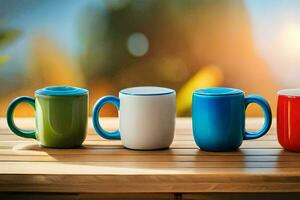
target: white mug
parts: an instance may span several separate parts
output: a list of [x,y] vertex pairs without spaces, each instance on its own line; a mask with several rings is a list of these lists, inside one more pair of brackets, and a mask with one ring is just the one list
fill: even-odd
[[[127,148],[141,150],[148,150],[168,148],[172,143],[174,136],[176,109],[176,92],[171,89],[159,87],[134,87],[121,90],[119,93],[119,98],[114,96],[106,96],[99,99],[94,107],[92,116],[94,128],[100,136],[106,139],[121,139],[123,145]],[[99,113],[101,109],[106,103],[112,103],[119,111],[119,129],[113,132],[108,132],[102,128],[99,122]]]

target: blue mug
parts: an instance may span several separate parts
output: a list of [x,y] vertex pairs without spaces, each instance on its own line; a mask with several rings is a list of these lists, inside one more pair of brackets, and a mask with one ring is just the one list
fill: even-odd
[[[261,137],[267,133],[270,128],[272,121],[272,116],[270,107],[267,101],[262,96],[252,95],[245,97],[243,91],[231,88],[208,88],[194,91],[192,102],[192,115],[193,133],[194,139],[199,148],[206,151],[232,151],[238,149],[242,143],[243,140],[255,139]],[[264,115],[264,124],[262,128],[256,132],[250,132],[245,130],[245,110],[250,103],[256,103],[263,109]]]

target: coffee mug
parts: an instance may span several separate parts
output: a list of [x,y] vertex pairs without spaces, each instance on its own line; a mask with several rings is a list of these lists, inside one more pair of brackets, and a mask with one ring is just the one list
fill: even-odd
[[300,152],[300,89],[286,89],[284,90],[280,90],[278,93],[277,116],[277,132],[278,140],[281,146],[287,150],[298,152]]
[[[63,86],[53,86],[40,89],[35,92],[35,98],[24,96],[19,97],[13,100],[8,107],[7,114],[7,123],[12,132],[21,137],[35,139],[39,141],[40,145],[47,147],[60,148],[71,148],[80,146],[83,142],[86,136],[87,123],[88,117],[88,90],[75,87]],[[21,103],[29,103],[35,110],[35,130],[21,130],[14,124],[13,115],[16,106]]]
[[[255,139],[261,137],[267,133],[271,125],[272,119],[271,109],[267,101],[262,96],[252,95],[245,97],[243,91],[231,88],[207,88],[194,91],[192,101],[192,116],[193,134],[195,142],[202,150],[211,151],[230,151],[238,149],[242,143],[243,140]],[[245,110],[250,103],[256,103],[263,109],[264,115],[264,124],[261,130],[254,132],[245,131]]]
[[[176,92],[172,89],[157,87],[134,87],[121,90],[119,93],[119,98],[114,96],[105,96],[98,100],[94,107],[92,117],[94,127],[97,133],[102,137],[106,139],[121,139],[122,143],[125,147],[130,149],[145,150],[161,149],[169,147],[173,141],[175,125],[176,105]],[[119,111],[119,129],[113,132],[108,132],[102,128],[99,122],[99,112],[103,106],[108,103],[113,104]]]

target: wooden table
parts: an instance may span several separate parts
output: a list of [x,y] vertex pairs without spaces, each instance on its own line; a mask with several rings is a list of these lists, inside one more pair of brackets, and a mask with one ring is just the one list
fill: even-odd
[[[44,148],[40,147],[36,140],[24,139],[14,135],[8,130],[5,119],[0,119],[0,199],[114,199],[212,199],[269,198],[281,199],[295,195],[299,200],[300,184],[300,154],[283,151],[278,143],[274,123],[270,132],[259,140],[245,141],[239,151],[215,153],[200,151],[196,146],[193,140],[190,118],[179,118],[176,123],[176,132],[174,141],[170,149],[155,151],[135,151],[122,148],[121,141],[111,141],[105,140],[96,135],[89,121],[88,135],[83,147],[79,149],[67,149],[63,150]],[[263,124],[262,119],[252,118],[247,121],[247,126],[251,130],[257,129]],[[34,119],[17,119],[16,123],[23,128],[31,129],[34,124]],[[103,126],[110,130],[117,127],[118,121],[114,118],[103,119]]]

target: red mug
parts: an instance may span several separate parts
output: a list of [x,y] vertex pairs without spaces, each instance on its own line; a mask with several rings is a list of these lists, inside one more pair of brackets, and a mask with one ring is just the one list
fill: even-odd
[[277,130],[278,140],[281,146],[285,149],[291,151],[300,152],[300,89],[286,89],[284,90],[280,90],[278,93],[277,117]]

